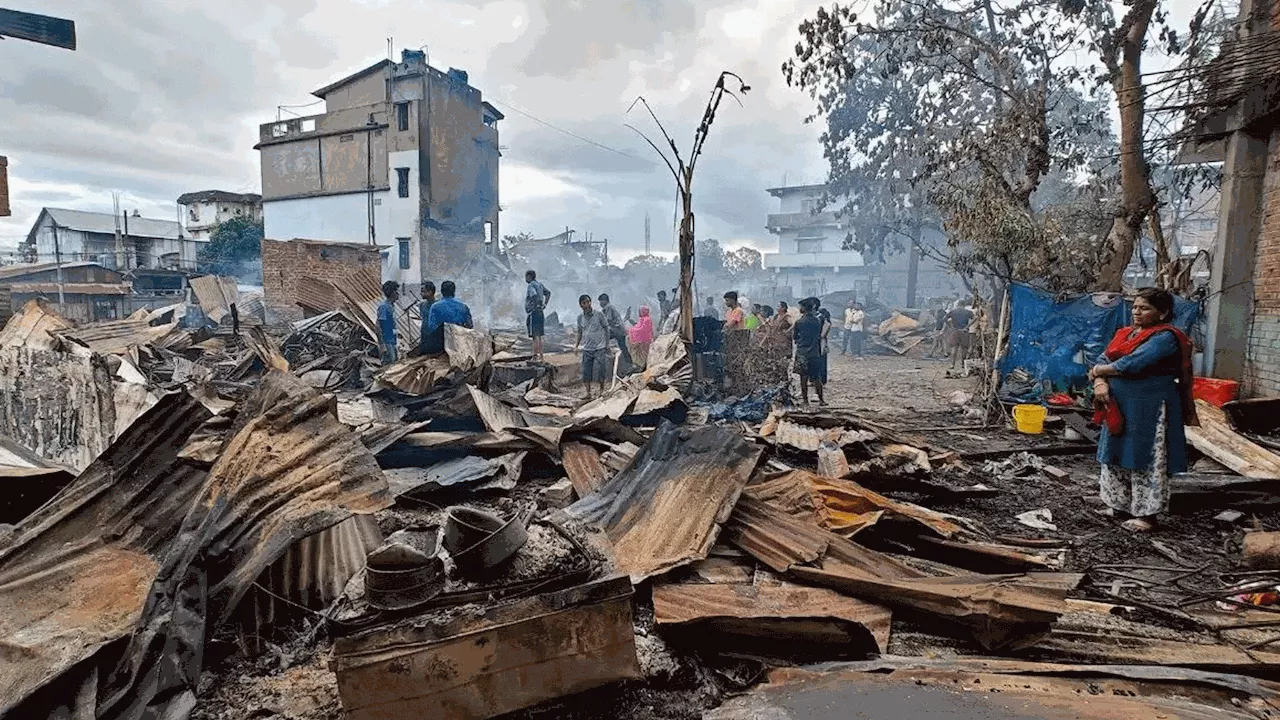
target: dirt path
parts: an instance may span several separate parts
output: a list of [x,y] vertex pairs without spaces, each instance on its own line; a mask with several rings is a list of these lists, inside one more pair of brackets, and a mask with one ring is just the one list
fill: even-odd
[[829,358],[829,382],[826,389],[827,401],[835,408],[887,415],[906,415],[944,411],[955,408],[948,401],[948,396],[955,391],[975,392],[978,378],[949,378],[945,376],[950,367],[950,361],[893,356],[869,355],[863,357],[843,356],[834,348]]

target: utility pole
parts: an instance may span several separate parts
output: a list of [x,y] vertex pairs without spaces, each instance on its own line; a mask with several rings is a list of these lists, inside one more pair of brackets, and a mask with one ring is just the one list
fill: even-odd
[[58,235],[58,224],[50,217],[52,226],[55,251],[55,258],[56,278],[58,286],[58,292],[59,312],[63,312],[64,296],[64,285],[62,271],[62,263],[60,249],[60,243]]
[[124,269],[124,251],[122,233],[121,235],[119,192],[113,190],[112,195],[113,199],[114,221],[115,253],[115,259],[116,269],[120,270]]
[[731,78],[738,84],[739,92],[746,94],[750,89],[739,75],[723,70],[713,88],[701,121],[695,134],[687,165],[674,142],[643,97],[639,97],[632,105],[642,104],[662,133],[674,157],[669,159],[665,153],[645,135],[633,126],[627,125],[640,135],[662,158],[675,178],[682,215],[679,227],[678,244],[680,263],[680,333],[684,342],[691,344],[693,340],[693,288],[695,241],[694,215],[692,207],[692,182],[697,159],[701,154],[720,103],[726,94],[741,102],[734,93],[726,88],[726,79]]

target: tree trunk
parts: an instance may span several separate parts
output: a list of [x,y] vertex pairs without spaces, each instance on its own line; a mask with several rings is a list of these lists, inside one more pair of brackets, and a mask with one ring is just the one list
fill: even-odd
[[1155,203],[1148,166],[1143,145],[1143,133],[1145,117],[1145,88],[1141,74],[1141,58],[1145,37],[1158,0],[1137,0],[1130,7],[1105,59],[1111,71],[1112,84],[1116,94],[1120,121],[1120,153],[1121,205],[1105,242],[1096,283],[1098,291],[1122,291],[1125,269],[1130,261],[1144,222]]
[[695,245],[694,220],[690,187],[691,173],[686,178],[686,190],[681,193],[682,203],[682,218],[678,241],[680,268],[680,314],[678,330],[683,341],[688,344],[693,343],[693,324],[694,306],[693,289]]

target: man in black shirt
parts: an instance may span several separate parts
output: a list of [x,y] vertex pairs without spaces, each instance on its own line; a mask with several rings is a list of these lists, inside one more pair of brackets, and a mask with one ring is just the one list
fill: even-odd
[[800,377],[800,384],[803,404],[808,406],[808,387],[811,380],[814,385],[820,405],[826,406],[823,389],[824,375],[823,370],[824,360],[822,344],[823,321],[817,314],[815,305],[810,298],[800,303],[802,315],[795,323],[792,331],[795,347],[795,360],[796,370]]
[[964,364],[968,357],[970,346],[970,325],[974,318],[974,313],[969,307],[962,305],[950,311],[947,316],[947,323],[953,330],[952,370],[956,369],[957,363],[963,368]]

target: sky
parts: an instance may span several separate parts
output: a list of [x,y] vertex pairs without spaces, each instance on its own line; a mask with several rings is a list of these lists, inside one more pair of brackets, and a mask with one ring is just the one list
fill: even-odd
[[177,218],[176,196],[201,189],[259,192],[258,125],[283,117],[321,113],[323,106],[297,107],[316,101],[311,91],[386,57],[389,36],[397,58],[402,48],[425,48],[434,67],[466,69],[471,84],[507,115],[500,130],[501,232],[551,236],[568,226],[609,240],[614,263],[643,252],[644,214],[651,214],[653,251],[673,252],[674,181],[666,167],[626,122],[661,140],[649,118],[628,107],[642,94],[685,151],[720,70],[736,71],[752,87],[740,106],[727,99],[718,116],[693,180],[697,238],[716,237],[727,247],[777,248],[764,226],[777,201],[766,193],[767,187],[820,181],[826,176],[816,126],[803,123],[814,104],[804,92],[787,87],[780,69],[798,41],[797,25],[821,4],[815,0],[500,0],[495,2],[416,0],[6,0],[5,7],[74,19],[79,48],[74,52],[16,40],[0,40],[0,155],[8,155],[13,218],[0,218],[0,246],[20,243],[43,205],[110,212],[112,190],[122,193],[121,206],[149,217]]

